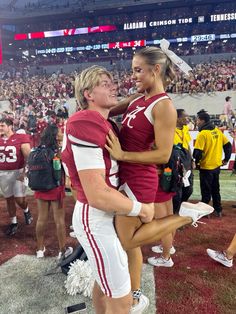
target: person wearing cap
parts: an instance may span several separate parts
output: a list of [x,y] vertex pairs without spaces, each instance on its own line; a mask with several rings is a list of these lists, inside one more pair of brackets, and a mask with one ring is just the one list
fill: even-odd
[[231,120],[232,117],[235,116],[232,104],[230,99],[232,98],[229,96],[228,95],[225,99],[225,102],[223,112],[224,114],[227,118],[226,123],[227,121],[227,126],[230,126]]
[[[222,209],[220,191],[219,177],[220,173],[220,167],[227,164],[230,158],[232,150],[232,145],[224,134],[217,128],[211,123],[209,114],[204,110],[202,110],[197,113],[197,124],[199,132],[194,146],[193,157],[195,160],[196,168],[199,169],[200,175],[200,186],[202,199],[201,201],[208,204],[212,198],[214,210],[217,217],[222,217]],[[224,152],[224,158],[222,161],[222,152]]]

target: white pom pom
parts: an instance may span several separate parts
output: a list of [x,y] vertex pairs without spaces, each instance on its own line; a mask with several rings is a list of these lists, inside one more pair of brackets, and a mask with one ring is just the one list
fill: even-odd
[[79,259],[72,263],[71,264],[65,283],[65,287],[67,291],[68,294],[72,295],[76,295],[77,293],[81,293],[86,297],[92,298],[92,292],[94,284],[94,280],[92,270],[90,266],[88,261],[81,261]]

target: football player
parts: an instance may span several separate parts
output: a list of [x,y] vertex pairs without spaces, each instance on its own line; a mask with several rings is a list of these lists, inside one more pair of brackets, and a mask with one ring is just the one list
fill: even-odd
[[7,235],[13,235],[17,232],[18,224],[16,214],[16,202],[24,211],[24,215],[26,224],[30,224],[33,220],[33,219],[29,210],[27,202],[25,198],[25,192],[26,188],[24,182],[24,170],[25,162],[30,152],[30,141],[28,135],[24,134],[18,134],[14,133],[13,128],[13,120],[6,118],[0,119],[0,135],[1,133],[0,142],[0,188],[5,199],[7,204],[7,209],[11,220],[6,232]]

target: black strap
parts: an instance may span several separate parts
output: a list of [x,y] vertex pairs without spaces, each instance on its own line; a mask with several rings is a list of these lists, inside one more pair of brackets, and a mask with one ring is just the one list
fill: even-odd
[[99,146],[93,146],[81,144],[76,143],[72,143],[72,145],[74,145],[78,147],[82,147],[93,148],[99,148]]

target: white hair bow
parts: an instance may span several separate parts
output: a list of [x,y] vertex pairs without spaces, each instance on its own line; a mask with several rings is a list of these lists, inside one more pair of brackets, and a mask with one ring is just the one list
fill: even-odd
[[161,39],[160,42],[160,47],[163,52],[170,58],[173,63],[179,67],[182,72],[183,72],[187,75],[189,75],[189,73],[187,73],[193,69],[184,61],[184,60],[179,57],[172,51],[168,49],[170,44],[166,39]]

